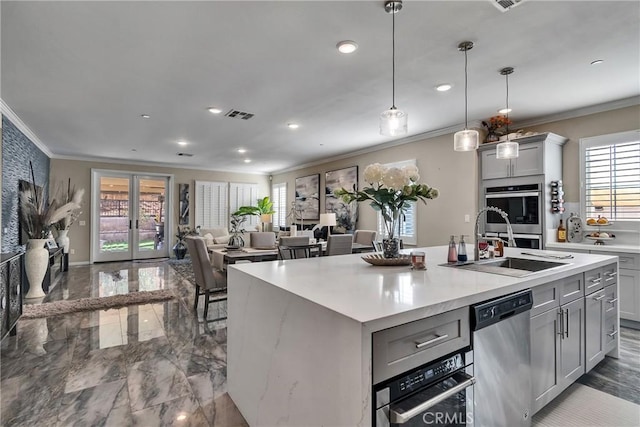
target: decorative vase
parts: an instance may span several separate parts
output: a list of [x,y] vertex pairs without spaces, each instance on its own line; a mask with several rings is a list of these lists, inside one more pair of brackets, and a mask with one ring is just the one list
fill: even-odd
[[30,239],[27,246],[27,250],[25,256],[25,269],[29,285],[29,291],[24,297],[28,299],[33,298],[41,298],[47,295],[43,292],[42,283],[47,271],[49,260],[49,252],[45,247],[46,239]]
[[179,240],[174,246],[173,249],[175,255],[178,260],[184,259],[185,256],[187,252],[187,248],[183,241]]
[[230,237],[229,242],[228,241],[229,246],[242,247],[244,247],[244,240],[239,234],[235,234]]
[[69,251],[70,240],[68,236],[68,230],[59,230],[58,235],[56,239],[56,243],[57,243],[59,247],[63,248],[63,252],[68,255]]
[[383,250],[383,254],[384,258],[399,258],[400,242],[398,238],[387,238],[382,241]]
[[500,136],[493,131],[489,131],[485,138],[485,143],[496,142],[500,140]]

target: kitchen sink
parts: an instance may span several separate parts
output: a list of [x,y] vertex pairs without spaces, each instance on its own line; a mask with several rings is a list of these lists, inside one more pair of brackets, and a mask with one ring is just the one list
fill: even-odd
[[475,262],[448,264],[442,264],[442,265],[456,268],[474,271],[517,277],[522,277],[546,270],[567,265],[567,263],[563,263],[520,258],[507,257],[498,259],[477,261]]

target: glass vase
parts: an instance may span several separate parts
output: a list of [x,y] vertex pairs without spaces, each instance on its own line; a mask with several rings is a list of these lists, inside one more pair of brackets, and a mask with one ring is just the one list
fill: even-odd
[[397,238],[385,238],[382,242],[383,250],[383,254],[384,258],[398,258],[400,249],[400,240]]

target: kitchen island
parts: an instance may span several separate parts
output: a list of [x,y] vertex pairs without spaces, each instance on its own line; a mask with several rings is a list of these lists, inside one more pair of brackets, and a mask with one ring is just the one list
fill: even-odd
[[[372,390],[373,376],[372,353],[372,335],[377,332],[522,290],[536,287],[616,263],[616,256],[575,254],[573,258],[559,261],[566,265],[519,278],[440,266],[447,257],[447,247],[423,248],[427,256],[427,271],[414,271],[406,267],[377,267],[366,264],[358,255],[351,255],[250,264],[230,267],[228,282],[228,391],[250,426],[273,425],[325,425],[372,426]],[[533,259],[537,257],[521,255],[521,250],[507,248],[505,255]]]

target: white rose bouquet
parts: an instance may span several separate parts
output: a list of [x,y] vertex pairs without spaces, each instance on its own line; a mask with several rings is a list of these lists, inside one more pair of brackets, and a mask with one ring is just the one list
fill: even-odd
[[414,165],[408,165],[401,168],[389,167],[376,163],[366,167],[364,171],[364,180],[371,185],[360,191],[349,191],[344,188],[337,189],[333,192],[337,197],[341,197],[347,204],[353,201],[369,201],[372,208],[381,212],[385,223],[387,238],[391,239],[395,238],[400,224],[400,219],[404,216],[404,212],[410,207],[409,202],[417,201],[419,200],[426,204],[426,199],[434,199],[438,197],[438,190],[425,184],[417,184],[420,177],[418,168]]

